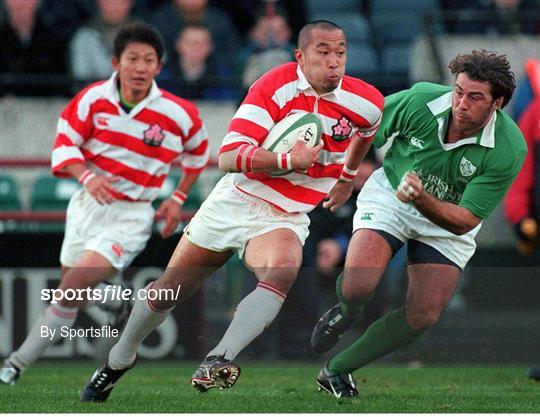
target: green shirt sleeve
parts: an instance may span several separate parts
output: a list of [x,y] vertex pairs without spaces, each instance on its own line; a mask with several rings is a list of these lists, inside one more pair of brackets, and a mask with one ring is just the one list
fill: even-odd
[[469,210],[475,215],[482,219],[486,219],[502,200],[508,189],[519,172],[524,161],[526,153],[526,151],[518,154],[512,163],[504,169],[501,168],[489,170],[475,178],[467,185],[460,201],[459,205]]

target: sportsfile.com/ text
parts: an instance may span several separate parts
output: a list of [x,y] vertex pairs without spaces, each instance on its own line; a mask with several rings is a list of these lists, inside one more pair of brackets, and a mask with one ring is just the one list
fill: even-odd
[[41,301],[49,301],[54,304],[61,300],[74,301],[87,301],[99,303],[105,303],[111,300],[121,300],[125,301],[130,300],[178,300],[181,285],[177,287],[176,291],[172,289],[156,289],[152,288],[148,289],[142,288],[135,292],[133,290],[117,285],[110,285],[104,288],[92,288],[88,287],[83,289],[41,289]]

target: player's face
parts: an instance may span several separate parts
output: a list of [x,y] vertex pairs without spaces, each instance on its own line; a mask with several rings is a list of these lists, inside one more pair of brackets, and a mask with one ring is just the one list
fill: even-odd
[[494,111],[501,107],[503,100],[502,96],[494,101],[491,91],[490,84],[486,82],[471,80],[466,73],[459,73],[455,81],[452,102],[452,125],[454,129],[468,136],[473,136],[485,126],[489,121]]
[[147,95],[152,84],[153,79],[158,75],[162,67],[162,63],[159,60],[156,51],[152,46],[142,43],[135,42],[127,44],[119,59],[113,56],[112,63],[114,69],[119,72],[120,83],[123,97],[126,101],[137,102],[143,99]]
[[299,66],[310,84],[319,95],[333,91],[337,87],[345,72],[346,58],[346,39],[342,30],[326,30],[315,28],[311,34],[311,40],[305,50],[296,49],[296,56]]

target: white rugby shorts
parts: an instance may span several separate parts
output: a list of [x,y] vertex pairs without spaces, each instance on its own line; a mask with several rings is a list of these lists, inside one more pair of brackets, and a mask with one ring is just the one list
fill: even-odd
[[122,269],[128,266],[133,260],[144,248],[151,235],[154,215],[154,210],[149,202],[132,202],[118,200],[109,205],[105,204],[101,205],[83,188],[75,193],[70,200],[67,210],[66,228],[60,256],[61,265],[72,267],[81,257],[85,251],[92,250],[102,254],[116,269]]
[[309,217],[304,213],[286,213],[277,209],[270,204],[258,198],[248,195],[237,189],[233,184],[231,175],[225,175],[218,183],[201,206],[184,230],[185,237],[199,247],[218,252],[229,250],[237,251],[241,260],[243,259],[245,247],[251,239],[279,228],[286,228],[291,230],[296,234],[303,246],[309,232]]
[[382,230],[394,236],[403,242],[412,239],[422,242],[434,248],[463,269],[476,250],[475,237],[481,227],[481,223],[472,230],[465,234],[460,236],[454,234],[433,223],[416,210],[412,204],[404,203],[397,198],[393,189],[384,172],[383,168],[379,168],[370,177],[359,194],[357,200],[357,208],[353,220],[353,232],[359,229],[369,229]]

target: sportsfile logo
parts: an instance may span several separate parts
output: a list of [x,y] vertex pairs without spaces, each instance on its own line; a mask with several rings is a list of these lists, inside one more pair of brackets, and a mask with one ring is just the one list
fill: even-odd
[[175,291],[172,289],[166,289],[142,288],[134,293],[131,289],[116,285],[109,285],[104,288],[92,288],[88,287],[83,289],[50,289],[46,288],[41,290],[41,301],[50,301],[51,304],[57,304],[59,300],[76,301],[89,301],[104,304],[110,301],[118,300],[123,301],[148,300],[153,301],[160,300],[179,300],[180,284]]

